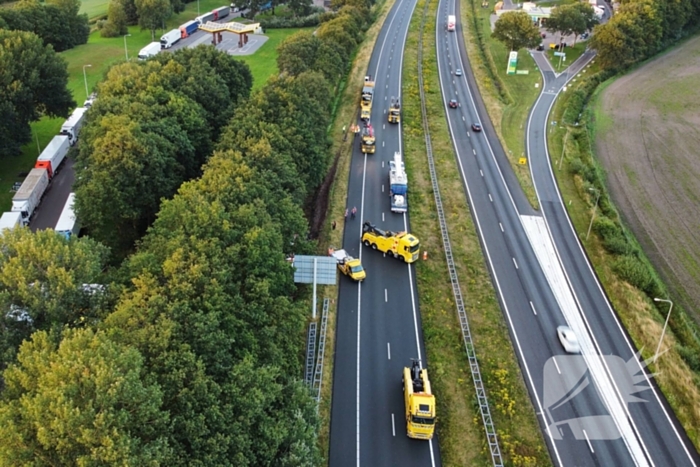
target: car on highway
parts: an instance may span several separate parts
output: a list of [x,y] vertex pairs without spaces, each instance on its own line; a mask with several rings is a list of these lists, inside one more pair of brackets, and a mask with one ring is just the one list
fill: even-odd
[[480,132],[482,131],[482,127],[480,123],[476,122],[471,125],[473,131],[476,132]]
[[462,76],[462,71],[459,67],[457,70],[456,68],[455,75],[458,76]]
[[574,332],[567,326],[559,326],[557,329],[557,334],[560,341],[564,349],[568,353],[577,354],[581,351],[578,339]]
[[458,101],[455,99],[451,99],[448,104],[450,108],[457,108],[458,106]]

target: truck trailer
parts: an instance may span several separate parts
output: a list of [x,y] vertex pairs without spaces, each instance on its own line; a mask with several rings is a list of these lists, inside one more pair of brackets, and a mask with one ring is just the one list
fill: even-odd
[[188,37],[198,30],[199,26],[198,22],[193,20],[188,22],[181,25],[179,29],[181,33],[181,38],[183,39]]
[[395,152],[394,160],[389,162],[389,180],[391,203],[391,212],[403,213],[407,212],[407,176],[402,159],[402,156],[400,152]]
[[175,44],[182,38],[182,32],[178,29],[174,29],[160,37],[160,41],[161,49],[167,49],[171,47]]
[[49,184],[48,170],[44,169],[33,168],[22,184],[20,188],[15,194],[12,201],[12,212],[17,212],[21,213],[25,226],[29,221],[34,213],[47,189]]
[[67,239],[79,233],[80,227],[73,208],[75,199],[75,193],[70,193],[61,213],[58,221],[54,229],[55,231],[63,236]]
[[156,55],[161,52],[161,42],[152,42],[140,50],[138,54],[138,60],[145,60]]
[[217,21],[227,17],[230,13],[231,9],[229,6],[223,6],[213,10],[214,17],[213,21]]
[[72,114],[64,123],[61,128],[60,134],[68,136],[70,145],[74,145],[77,141],[79,132],[83,122],[84,116],[88,109],[85,107],[79,107],[74,110]]
[[450,31],[455,31],[456,23],[456,16],[454,15],[450,15],[448,16],[447,25],[447,30]]
[[361,96],[361,119],[367,121],[370,119],[372,106],[375,83],[372,80],[370,76],[365,76]]
[[51,141],[47,147],[42,152],[38,158],[34,168],[42,168],[47,170],[49,179],[53,178],[58,171],[61,164],[64,160],[70,148],[69,137],[64,135],[56,135]]
[[199,16],[195,18],[195,20],[199,25],[203,25],[210,21],[214,21],[216,16],[214,12],[212,11]]
[[21,213],[17,212],[4,212],[0,218],[0,235],[6,229],[12,230],[17,227],[25,225],[22,219]]

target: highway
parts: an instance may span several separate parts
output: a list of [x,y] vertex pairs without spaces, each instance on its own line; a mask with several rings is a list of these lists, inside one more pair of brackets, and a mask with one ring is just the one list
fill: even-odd
[[[355,284],[342,275],[340,279],[331,413],[329,465],[333,467],[354,466],[441,466],[436,435],[431,441],[414,440],[407,438],[402,387],[402,368],[411,365],[411,358],[420,358],[424,367],[428,366],[422,336],[414,267],[361,245],[362,221],[370,221],[381,228],[395,231],[410,230],[408,215],[391,213],[388,182],[388,163],[396,151],[402,151],[400,125],[388,123],[386,113],[392,97],[400,97],[401,73],[405,39],[417,0],[397,0],[391,9],[380,32],[367,71],[376,80],[371,119],[377,142],[376,153],[365,156],[359,150],[359,136],[355,140],[350,170],[347,204],[349,210],[357,206],[358,216],[345,222],[343,247],[353,256],[360,257],[368,276],[362,284]],[[358,91],[357,98],[359,104],[361,83],[351,83]],[[411,200],[409,187],[409,213]]]
[[[657,390],[645,389],[646,376],[634,377],[641,369],[627,338],[600,288],[572,229],[551,176],[544,138],[549,108],[568,75],[554,79],[553,73],[546,74],[543,93],[534,108],[528,127],[528,154],[543,213],[533,211],[513,173],[480,98],[467,57],[460,23],[455,33],[446,31],[447,15],[454,14],[460,18],[459,5],[452,0],[441,0],[436,35],[439,72],[448,122],[468,200],[525,380],[554,465],[591,465],[612,466],[637,465],[676,466],[697,464],[697,455]],[[566,355],[557,337],[556,327],[567,324],[578,335],[583,355]],[[586,55],[572,66],[571,77],[591,56]],[[484,132],[472,133],[471,124],[480,121]],[[446,103],[453,98],[460,102],[458,109],[450,109]],[[454,75],[458,67],[466,72],[461,78]]]

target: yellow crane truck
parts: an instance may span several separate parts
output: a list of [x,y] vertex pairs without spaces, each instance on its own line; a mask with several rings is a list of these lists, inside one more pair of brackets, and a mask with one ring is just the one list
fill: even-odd
[[392,97],[391,104],[389,108],[388,115],[388,123],[400,123],[400,104],[399,100]]
[[407,263],[411,263],[415,261],[419,258],[420,243],[416,237],[406,232],[399,232],[385,231],[376,227],[366,220],[363,225],[363,234],[361,239],[364,245],[391,255],[398,259]]
[[403,382],[405,402],[405,412],[407,427],[407,434],[409,438],[429,440],[433,437],[436,420],[436,406],[435,397],[432,393],[429,379],[427,369],[421,369],[419,361],[414,360],[411,368],[404,367],[403,372]]
[[362,152],[368,154],[374,154],[376,149],[376,143],[373,129],[371,125],[364,128],[362,133],[361,148]]
[[361,99],[361,119],[365,121],[369,121],[370,120],[372,105],[375,83],[372,81],[370,76],[365,76],[364,83],[362,90]]

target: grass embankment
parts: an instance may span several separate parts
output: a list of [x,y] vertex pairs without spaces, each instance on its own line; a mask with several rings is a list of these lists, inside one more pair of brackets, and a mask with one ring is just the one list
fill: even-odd
[[[507,327],[492,285],[466,199],[447,126],[437,72],[435,34],[436,0],[432,0],[428,6],[423,41],[423,64],[424,86],[432,146],[451,243],[477,354],[503,456],[507,464],[519,466],[542,466],[551,464],[510,340]],[[429,252],[429,259],[416,264],[421,314],[433,389],[437,395],[439,419],[438,427],[442,461],[444,466],[490,465],[491,460],[482,423],[448,274],[428,167],[422,123],[417,71],[417,55],[419,35],[425,4],[423,0],[418,5],[410,26],[403,71],[403,132],[405,155],[411,190],[410,198],[412,231],[421,239],[422,250]]]
[[[350,125],[356,122],[360,92],[375,43],[387,15],[394,4],[394,0],[379,1],[373,8],[372,14],[375,19],[373,25],[367,32],[364,40],[360,45],[356,54],[336,111],[335,118],[331,125],[330,135],[332,142],[332,155],[338,155],[338,164],[335,179],[331,188],[326,226],[319,238],[319,254],[325,254],[329,245],[341,246],[343,238],[343,220],[346,207],[350,166],[353,150],[353,136],[349,132]],[[320,294],[333,300],[328,323],[319,414],[321,419],[321,428],[319,440],[323,454],[328,458],[329,444],[329,434],[331,410],[335,340],[336,311],[335,300],[338,293],[337,286],[325,286]],[[331,224],[335,220],[337,224],[336,230],[331,230]],[[346,141],[343,138],[343,127],[348,132]]]
[[464,33],[467,52],[481,95],[512,168],[532,206],[538,209],[538,203],[528,166],[519,164],[519,159],[525,156],[525,130],[530,109],[539,94],[542,80],[539,70],[530,54],[523,50],[519,51],[518,70],[527,70],[530,74],[506,75],[506,66],[508,62],[509,50],[501,43],[492,39],[490,18],[493,11],[494,2],[490,2],[488,7],[481,7],[481,0],[467,0],[461,5],[460,18]]
[[[87,43],[59,54],[67,61],[69,78],[68,87],[78,105],[82,105],[86,97],[85,79],[87,79],[88,90],[92,91],[97,83],[102,79],[109,68],[116,63],[125,60],[127,51],[130,59],[134,59],[140,49],[152,41],[150,31],[142,30],[137,26],[133,26],[128,28],[131,36],[126,38],[127,48],[125,52],[124,37],[106,38],[101,37],[98,31],[92,32]],[[14,182],[22,182],[24,178],[23,174],[32,168],[40,152],[37,147],[37,139],[41,149],[45,148],[51,139],[58,134],[65,118],[43,118],[32,124],[33,141],[23,146],[20,156],[4,159],[0,172],[0,213],[10,209],[13,193],[9,192]],[[277,73],[277,47],[282,40],[292,34],[296,33],[300,29],[272,29],[264,33],[270,38],[251,56],[236,57],[249,65],[254,78],[253,89],[261,87],[270,76]],[[187,5],[189,11],[184,12],[170,19],[167,24],[168,28],[174,28],[195,16],[196,3]],[[221,0],[201,0],[200,11],[208,11],[222,4]],[[85,75],[82,68],[88,64],[92,66],[85,68]]]
[[[635,239],[624,226],[607,192],[603,170],[592,152],[591,141],[596,132],[605,130],[612,122],[595,114],[595,103],[584,110],[580,126],[557,126],[548,136],[549,149],[559,188],[571,219],[598,276],[617,314],[638,349],[642,349],[642,359],[653,358],[668,311],[668,303],[653,304],[653,297],[667,298],[669,294]],[[700,375],[689,366],[688,362],[697,362],[697,327],[679,305],[675,304],[662,349],[669,349],[656,363],[649,366],[650,371],[657,372],[655,379],[696,448],[700,448]],[[560,96],[550,117],[554,121],[564,122],[566,108],[572,104],[573,92],[568,91]],[[599,190],[601,194],[592,232],[587,242],[585,238],[593,213],[596,197],[595,190]],[[584,75],[592,75],[596,70],[595,64],[577,77],[579,83]],[[593,103],[604,87],[604,83],[593,98]],[[563,162],[559,168],[564,143]],[[629,284],[636,282],[641,288]]]

